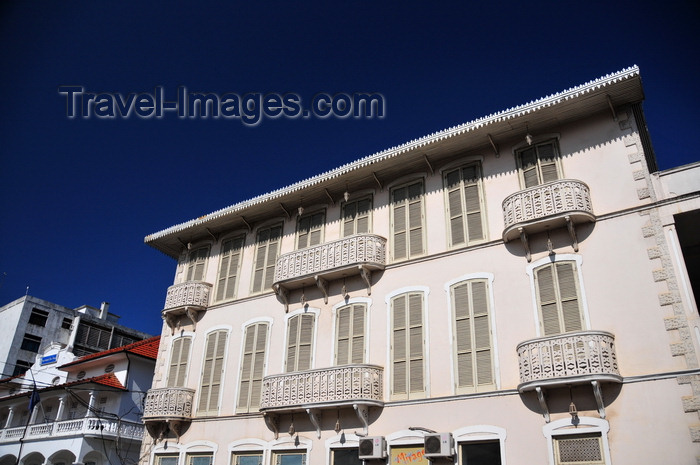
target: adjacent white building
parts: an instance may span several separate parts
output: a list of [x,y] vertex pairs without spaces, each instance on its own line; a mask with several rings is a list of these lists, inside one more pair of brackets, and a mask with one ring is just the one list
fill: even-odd
[[52,344],[57,343],[69,347],[70,351],[76,355],[83,355],[93,353],[120,346],[151,337],[152,335],[118,324],[119,316],[109,312],[109,303],[103,302],[99,309],[86,305],[73,309],[30,296],[26,295],[0,308],[0,317],[3,323],[0,327],[0,373],[4,376],[14,376],[24,373],[35,361],[36,357]]
[[659,173],[642,112],[643,93],[639,71],[635,66],[586,84],[394,147],[308,179],[150,235],[144,241],[177,261],[174,283],[166,292],[162,339],[153,385],[146,400],[144,419],[149,435],[142,447],[143,465],[274,465],[388,463],[393,464],[448,463],[478,465],[694,463],[700,455],[700,367],[698,363],[700,324],[693,286],[697,286],[697,227],[700,208],[700,164]]
[[[129,464],[137,462],[144,430],[141,420],[145,395],[151,385],[160,337],[154,337],[124,346],[93,354],[77,357],[59,344],[52,345],[24,375],[0,380],[0,465],[68,465],[76,463],[87,465]],[[32,401],[32,394],[36,388],[36,397]]]

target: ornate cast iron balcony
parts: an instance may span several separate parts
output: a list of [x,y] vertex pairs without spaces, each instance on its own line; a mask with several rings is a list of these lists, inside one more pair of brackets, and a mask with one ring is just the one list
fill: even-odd
[[622,383],[622,378],[618,369],[613,334],[603,331],[582,331],[524,341],[517,346],[520,374],[520,383],[518,387],[520,392],[536,390],[547,419],[548,413],[542,390],[544,388],[554,388],[580,384],[592,384],[601,417],[605,417],[604,407],[600,386],[601,382]]
[[532,187],[515,193],[507,197],[502,203],[505,228],[503,232],[503,240],[507,242],[520,236],[526,249],[528,261],[530,261],[530,254],[527,235],[550,229],[566,226],[571,236],[574,250],[578,252],[578,244],[573,223],[590,222],[595,222],[588,186],[579,180],[563,179]]
[[354,364],[334,367],[266,376],[263,381],[260,410],[265,416],[268,424],[277,436],[277,426],[273,415],[287,412],[304,411],[308,413],[320,437],[320,426],[317,413],[320,408],[336,409],[342,407],[353,407],[358,417],[366,430],[368,426],[368,407],[373,406],[383,406],[383,368],[375,365]]
[[185,424],[191,421],[193,414],[193,407],[195,390],[191,389],[178,387],[168,387],[170,388],[150,389],[147,394],[144,407],[143,420],[150,435],[155,439],[162,438],[169,428],[179,437]]
[[206,310],[209,304],[209,296],[212,284],[200,281],[190,281],[178,284],[169,287],[167,291],[164,309],[161,314],[173,333],[177,322],[178,316],[185,314],[190,318],[196,329],[197,314],[202,311]]
[[322,290],[326,304],[328,299],[328,282],[331,280],[359,274],[365,282],[369,293],[371,293],[371,272],[375,270],[383,270],[386,263],[386,238],[368,233],[355,235],[281,255],[276,261],[273,288],[287,306],[289,290],[315,284]]

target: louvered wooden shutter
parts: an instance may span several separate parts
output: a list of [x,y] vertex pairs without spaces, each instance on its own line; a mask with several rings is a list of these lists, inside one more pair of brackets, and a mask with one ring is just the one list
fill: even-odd
[[241,363],[241,371],[237,412],[242,413],[253,411],[257,411],[259,408],[264,370],[265,352],[267,341],[268,325],[263,323],[259,323],[247,327],[245,333],[244,342],[243,357]]
[[451,246],[454,246],[477,240],[483,239],[482,210],[482,205],[479,182],[481,177],[479,165],[474,164],[446,173],[445,181],[446,185]]
[[452,288],[452,296],[454,305],[457,357],[457,375],[458,388],[471,390],[479,386],[492,386],[493,382],[492,343],[489,315],[487,282],[483,280],[474,280],[457,285]]
[[274,271],[279,249],[279,243],[281,235],[281,226],[275,226],[275,227],[263,229],[258,232],[254,270],[252,292],[260,292],[270,288],[274,279]]
[[281,235],[281,227],[276,227],[271,229],[269,242],[267,249],[267,254],[265,264],[265,277],[263,290],[271,288],[274,280],[274,270],[279,250],[279,243]]
[[216,301],[233,299],[235,290],[241,251],[244,241],[244,236],[242,236],[224,241],[221,252],[221,260],[217,288]]
[[545,336],[558,334],[573,331],[578,331],[582,329],[582,318],[578,295],[576,270],[574,262],[560,262],[544,266],[536,270],[535,276],[538,293],[542,328]]
[[520,152],[520,159],[522,172],[525,188],[533,187],[539,184],[539,177],[535,147],[531,147]]
[[199,281],[203,280],[205,272],[205,265],[209,250],[206,246],[193,251],[189,255],[189,263],[188,268],[187,281]]
[[479,240],[484,238],[482,220],[482,206],[479,183],[481,178],[480,169],[478,165],[471,165],[471,166],[463,168],[462,172],[463,178],[466,215],[466,220],[468,236],[468,241],[472,241]]
[[324,212],[319,212],[303,217],[299,220],[297,236],[297,249],[300,249],[320,244],[325,217]]
[[313,335],[315,316],[312,314],[301,314],[290,318],[288,325],[288,338],[286,368],[286,372],[307,370],[311,368],[311,363]]
[[207,339],[201,386],[199,391],[200,395],[198,410],[198,414],[210,414],[218,412],[221,383],[223,375],[223,365],[227,339],[227,331],[217,331],[208,335]]
[[410,397],[411,393],[421,393],[425,391],[424,372],[423,308],[422,293],[410,293],[395,297],[392,301],[393,321],[392,335],[393,339],[392,344],[393,356],[392,365],[393,371],[392,389],[393,396],[404,397]]
[[185,383],[185,378],[187,373],[191,342],[191,338],[178,338],[172,344],[170,364],[168,374],[167,387],[184,387]]
[[465,238],[464,221],[463,212],[464,212],[461,188],[460,170],[454,170],[446,175],[447,192],[448,200],[448,206],[450,226],[451,244],[454,245],[465,244]]
[[548,143],[546,144],[538,145],[537,149],[541,173],[541,182],[544,183],[557,180],[559,176],[558,175],[555,150],[553,143]]
[[364,362],[364,330],[366,307],[364,304],[354,304],[340,308],[337,313],[336,344],[336,359],[335,364],[339,365]]
[[343,237],[346,237],[355,234],[355,221],[357,210],[357,202],[348,202],[343,207]]
[[408,186],[396,189],[393,193],[393,213],[394,259],[408,258],[424,253],[423,236],[423,189],[422,182],[417,182]]
[[370,232],[369,222],[371,207],[371,200],[368,198],[357,200],[356,228],[355,233],[359,234],[368,233]]

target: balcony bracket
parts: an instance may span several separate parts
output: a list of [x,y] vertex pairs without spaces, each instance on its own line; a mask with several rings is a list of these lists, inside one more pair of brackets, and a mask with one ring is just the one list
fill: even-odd
[[274,290],[279,299],[281,300],[285,307],[285,313],[288,313],[289,307],[289,290],[284,287],[280,285],[276,285],[275,287],[274,285]]
[[369,416],[369,408],[367,405],[359,404],[353,404],[353,407],[358,418],[363,425],[363,432],[366,436],[368,434]]
[[162,440],[165,436],[167,432],[167,422],[161,421],[146,421],[145,424],[146,429],[149,435],[153,438],[156,443]]
[[320,414],[318,410],[317,409],[307,408],[306,411],[309,416],[311,422],[314,426],[316,429],[318,439],[322,438],[321,437]]
[[601,419],[606,419],[605,408],[600,383],[596,380],[591,381],[591,382],[593,388],[593,392],[597,403],[599,415]]
[[324,296],[324,303],[328,305],[328,296],[329,284],[328,280],[325,279],[317,275],[314,276],[316,283],[317,287],[321,290]]
[[169,419],[171,420],[167,420],[168,429],[174,433],[176,437],[176,443],[179,443],[180,438],[182,433],[183,433],[184,422],[183,422],[179,420],[175,420]]
[[371,295],[371,286],[372,282],[371,277],[371,270],[368,268],[362,265],[359,266],[360,271],[360,275],[361,277],[365,282],[367,286],[367,289],[368,295]]
[[192,307],[186,307],[185,312],[187,316],[192,322],[193,326],[193,330],[196,331],[196,325],[198,320],[198,316],[199,310]]
[[566,215],[565,219],[570,236],[572,240],[572,246],[575,252],[578,252],[579,248],[574,224],[570,217],[571,216]]
[[542,388],[541,387],[537,387],[535,388],[540,405],[542,409],[542,413],[545,420],[548,424],[550,421],[550,416],[546,401],[544,392]]
[[273,431],[275,440],[277,440],[279,436],[279,416],[275,415],[265,412],[263,412],[263,417],[268,428]]
[[163,313],[163,318],[168,326],[171,330],[171,336],[174,335],[174,332],[178,322],[178,320],[177,316],[170,313]]
[[527,262],[531,262],[531,254],[529,244],[528,236],[524,229],[525,228],[519,227],[518,231],[520,235],[521,241],[525,250]]

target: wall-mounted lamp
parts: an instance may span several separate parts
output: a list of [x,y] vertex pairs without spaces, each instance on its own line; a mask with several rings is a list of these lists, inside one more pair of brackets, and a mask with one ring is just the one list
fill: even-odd
[[576,424],[578,421],[578,413],[577,408],[573,401],[570,403],[569,410],[569,414],[571,415],[572,419],[572,424]]

